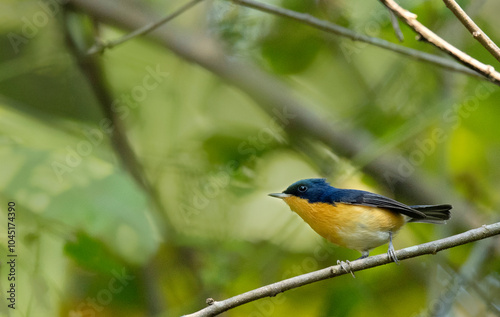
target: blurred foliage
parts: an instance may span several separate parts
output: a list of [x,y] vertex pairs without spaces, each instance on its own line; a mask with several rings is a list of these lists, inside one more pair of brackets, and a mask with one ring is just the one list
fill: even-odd
[[[261,40],[261,53],[264,59],[267,60],[271,67],[276,73],[283,74],[293,74],[301,72],[308,68],[312,63],[317,55],[321,47],[323,42],[317,32],[309,26],[303,25],[297,25],[297,23],[288,19],[276,19],[270,28],[270,32]],[[313,14],[319,9],[313,2],[294,0],[287,0],[282,3],[283,7],[297,12]]]
[[[429,241],[500,219],[500,141],[498,130],[500,92],[497,86],[376,48],[330,35],[292,21],[238,6],[226,0],[205,2],[170,23],[176,27],[219,39],[230,57],[252,63],[285,82],[295,94],[315,105],[310,108],[341,131],[354,130],[373,137],[373,142],[350,161],[313,139],[292,140],[244,94],[205,70],[141,38],[107,51],[99,59],[114,103],[109,108],[125,126],[123,138],[129,141],[152,188],[145,189],[135,182],[111,142],[109,127],[88,77],[83,74],[72,51],[68,49],[65,30],[92,38],[92,24],[89,18],[71,12],[66,19],[55,2],[3,0],[1,13],[0,60],[0,193],[1,214],[5,220],[7,201],[17,202],[18,306],[15,313],[0,304],[0,316],[177,316],[201,309],[208,297],[220,300],[285,278],[333,265],[337,259],[355,259],[358,252],[335,247],[322,240],[281,202],[266,197],[300,178],[326,177],[337,187],[359,188],[393,195],[360,171],[362,165],[394,151],[401,167],[412,167],[411,175],[423,175],[432,189],[443,191],[443,203],[454,203],[460,198],[470,202],[476,211],[453,209],[453,218],[446,226],[410,225],[399,233],[395,245],[400,248]],[[447,309],[455,316],[495,316],[500,312],[500,251],[497,238],[428,256],[357,273],[357,279],[346,276],[317,283],[244,305],[223,315],[228,316],[415,316]],[[396,42],[387,10],[376,1],[363,3],[344,0],[301,1],[275,0],[270,3],[319,17],[362,33]],[[440,2],[405,0],[400,4],[418,14],[420,21],[464,51],[487,64],[498,65]],[[500,39],[497,1],[467,1],[462,4],[494,41]],[[418,41],[408,27],[401,25],[407,47],[438,54],[432,46]],[[172,12],[184,1],[142,1],[159,12]],[[97,33],[101,39],[115,39],[125,33],[100,24]],[[0,227],[1,263],[7,251],[6,225]],[[8,268],[2,264],[0,290],[5,294]],[[386,252],[384,245],[371,254]]]

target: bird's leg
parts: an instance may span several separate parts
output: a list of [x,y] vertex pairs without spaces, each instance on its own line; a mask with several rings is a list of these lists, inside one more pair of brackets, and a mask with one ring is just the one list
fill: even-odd
[[395,263],[399,265],[399,262],[395,253],[395,251],[394,247],[392,243],[392,235],[393,235],[392,231],[389,231],[389,246],[387,254]]
[[343,261],[337,260],[337,265],[341,265],[340,266],[345,272],[350,273],[351,273],[352,277],[355,278],[355,276],[350,265],[350,261],[349,260]]
[[364,250],[363,252],[362,250],[362,256],[359,258],[355,260],[358,260],[363,259],[369,256],[369,252],[368,250]]

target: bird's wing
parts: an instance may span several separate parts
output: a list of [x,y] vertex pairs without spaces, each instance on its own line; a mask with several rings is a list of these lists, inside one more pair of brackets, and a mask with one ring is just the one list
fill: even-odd
[[388,209],[392,211],[397,212],[412,218],[421,219],[426,218],[425,214],[406,205],[390,198],[380,195],[364,191],[356,190],[343,190],[341,194],[337,196],[334,202],[340,202],[358,205],[368,206],[381,208]]

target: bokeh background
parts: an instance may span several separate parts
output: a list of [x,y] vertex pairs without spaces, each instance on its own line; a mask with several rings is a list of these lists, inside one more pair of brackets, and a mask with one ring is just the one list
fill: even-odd
[[[61,1],[0,0],[0,50],[0,255],[0,316],[178,316],[202,309],[208,297],[220,300],[286,278],[334,265],[338,259],[356,259],[359,253],[327,244],[282,202],[267,196],[302,178],[326,177],[334,186],[370,190],[410,204],[451,203],[453,215],[447,225],[410,224],[395,239],[396,249],[431,241],[499,220],[500,198],[499,87],[479,78],[451,71],[386,50],[332,35],[295,22],[234,4],[225,0],[206,0],[155,32],[169,34],[166,40],[138,38],[90,57],[84,54],[96,41],[115,39],[125,34],[134,16],[166,16],[187,1],[101,1],[110,15],[79,11],[78,5],[60,8]],[[238,307],[223,316],[500,316],[500,250],[498,237],[438,253],[380,267],[316,283]],[[387,10],[377,1],[323,0],[319,1],[283,0],[268,3],[306,13],[362,33],[397,43]],[[399,1],[433,31],[477,59],[498,68],[498,62],[477,43],[442,2],[441,1]],[[7,308],[7,202],[16,203],[17,310]],[[499,2],[489,1],[460,1],[462,5],[493,40],[500,43]],[[428,43],[418,41],[408,27],[400,25],[406,40],[401,45],[447,58]],[[194,56],[176,46],[184,41],[196,49]],[[377,254],[386,252],[386,245],[372,251]],[[269,87],[273,88],[275,99],[268,98]]]

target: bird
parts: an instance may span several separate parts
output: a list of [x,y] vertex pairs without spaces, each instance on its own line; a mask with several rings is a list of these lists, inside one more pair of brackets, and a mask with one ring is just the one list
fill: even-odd
[[[398,259],[392,242],[394,235],[407,223],[415,222],[421,223],[444,224],[451,216],[450,211],[453,207],[449,204],[433,205],[414,205],[410,206],[384,196],[366,191],[353,189],[342,189],[333,187],[323,178],[312,178],[296,181],[281,193],[271,193],[269,196],[281,199],[311,227],[314,231],[327,240],[337,245],[362,252],[360,259],[368,257],[371,250],[388,242],[388,255],[393,262],[398,263]],[[343,262],[337,261],[344,269]]]

